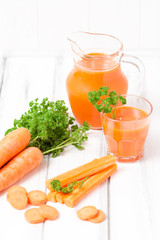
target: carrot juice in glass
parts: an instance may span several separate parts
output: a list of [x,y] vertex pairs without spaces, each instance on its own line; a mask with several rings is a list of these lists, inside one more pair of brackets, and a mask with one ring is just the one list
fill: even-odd
[[[139,72],[141,68],[139,63],[134,64],[133,57],[126,59],[123,53],[123,45],[121,41],[115,37],[104,34],[97,34],[82,32],[73,33],[69,39],[73,53],[74,65],[72,69],[67,78],[66,85],[69,100],[72,111],[74,116],[79,124],[83,124],[84,121],[86,121],[90,124],[92,129],[102,129],[100,114],[88,100],[88,92],[96,90],[103,86],[108,86],[111,91],[114,90],[120,95],[127,94],[128,88],[128,81],[122,70],[121,65],[121,61],[123,60],[135,66],[138,66]],[[141,88],[141,84],[137,83],[137,91]]]
[[120,106],[116,107],[116,118],[112,119],[110,113],[106,114],[102,112],[101,117],[103,128],[104,134],[107,142],[108,148],[108,153],[110,153],[117,157],[117,160],[121,162],[130,162],[138,160],[143,157],[144,147],[145,141],[148,133],[150,122],[150,118],[152,111],[152,107],[151,103],[144,98],[132,95],[126,96],[127,104]]

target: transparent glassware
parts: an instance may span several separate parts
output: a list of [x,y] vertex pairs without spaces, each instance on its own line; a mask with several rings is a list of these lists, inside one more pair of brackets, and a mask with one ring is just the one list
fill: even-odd
[[[104,134],[108,147],[108,154],[112,154],[117,157],[117,160],[121,162],[132,162],[140,159],[143,157],[145,141],[148,133],[150,123],[150,119],[153,108],[149,101],[142,97],[131,95],[126,96],[127,104],[120,106],[116,107],[117,117],[114,119],[112,119],[109,114],[102,113],[101,116]],[[125,106],[124,110],[129,112],[125,112],[126,116],[121,117],[120,110]]]
[[[144,75],[144,69],[143,65],[139,59],[133,56],[129,56],[123,53],[123,45],[121,41],[115,37],[109,35],[103,34],[99,34],[84,32],[78,32],[71,34],[68,38],[69,42],[70,42],[73,55],[74,65],[67,78],[66,85],[69,100],[73,114],[79,124],[83,124],[84,121],[86,121],[90,124],[92,129],[102,129],[100,115],[91,103],[89,103],[88,96],[88,92],[96,90],[103,86],[108,86],[110,91],[115,90],[119,94],[127,94],[128,92],[134,94],[138,94],[142,88]],[[132,78],[131,84],[128,77],[130,75],[131,72]],[[132,71],[125,71],[125,75],[123,69],[128,69]],[[131,68],[126,66],[132,66]]]

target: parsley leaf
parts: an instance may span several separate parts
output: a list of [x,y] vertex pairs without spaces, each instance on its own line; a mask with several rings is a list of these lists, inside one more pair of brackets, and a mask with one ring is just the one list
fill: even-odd
[[76,188],[77,184],[80,189],[83,185],[85,181],[88,177],[85,177],[85,178],[79,181],[75,181],[71,183],[69,183],[66,187],[62,187],[61,184],[62,183],[58,180],[53,179],[51,183],[50,183],[52,187],[52,189],[56,191],[57,192],[61,192],[66,193],[64,194],[71,193],[74,189],[75,186]]
[[[116,107],[119,100],[123,105],[126,104],[126,99],[120,95],[116,95],[118,94],[114,91],[109,92],[109,87],[102,87],[97,91],[93,91],[88,93],[88,98],[90,103],[92,103],[99,112],[108,113],[110,113],[112,118],[115,119],[116,117]],[[114,111],[112,111],[113,109],[113,105],[114,107]]]
[[50,101],[46,98],[43,99],[41,103],[38,103],[38,98],[37,98],[29,103],[29,110],[22,115],[19,120],[15,119],[13,128],[8,129],[5,133],[5,135],[17,128],[21,127],[25,127],[30,131],[31,135],[31,140],[28,146],[33,146],[37,147],[45,154],[51,153],[53,158],[58,155],[63,151],[65,146],[72,144],[79,149],[83,149],[82,143],[88,139],[86,132],[89,130],[89,126],[86,121],[82,126],[78,127],[78,125],[74,123],[75,119],[69,116],[68,109],[65,105],[65,102],[62,100],[57,100],[56,102]]

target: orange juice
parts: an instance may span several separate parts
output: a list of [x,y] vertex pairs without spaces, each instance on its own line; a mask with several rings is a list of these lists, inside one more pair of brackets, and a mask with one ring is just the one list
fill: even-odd
[[111,119],[111,115],[109,114],[102,114],[102,119],[104,134],[105,135],[108,146],[109,152],[118,157],[118,160],[128,162],[137,160],[143,156],[143,151],[145,140],[147,136],[149,128],[149,124],[150,122],[148,116],[148,114],[144,111],[138,108],[126,106],[121,106],[116,108],[116,119]]
[[108,86],[110,91],[115,90],[118,94],[122,95],[127,93],[128,87],[128,82],[125,76],[122,72],[120,63],[115,62],[115,59],[113,58],[108,59],[107,55],[99,53],[90,53],[80,59],[74,66],[71,72],[69,73],[66,84],[67,90],[68,95],[73,114],[77,121],[82,125],[85,120],[90,124],[93,129],[98,129],[102,126],[101,122],[100,115],[95,108],[90,102],[89,104],[88,96],[88,92],[96,90],[103,86]]

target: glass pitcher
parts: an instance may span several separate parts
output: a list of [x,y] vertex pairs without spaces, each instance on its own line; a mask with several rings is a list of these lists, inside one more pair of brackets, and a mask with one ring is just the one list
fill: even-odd
[[[103,34],[99,34],[84,32],[77,32],[72,34],[68,37],[73,53],[74,64],[73,68],[67,77],[66,86],[70,104],[74,116],[78,123],[82,125],[85,120],[90,124],[92,129],[102,129],[100,114],[95,108],[88,100],[88,92],[96,90],[103,86],[108,86],[110,91],[115,90],[118,94],[122,95],[126,95],[128,92],[134,94],[138,94],[142,88],[144,69],[143,65],[139,59],[135,57],[126,55],[123,52],[123,45],[121,41],[115,37],[109,35]],[[132,88],[131,90],[130,86],[130,81],[128,84],[128,79],[122,70],[122,63],[133,66],[138,73],[133,80],[131,84]]]

